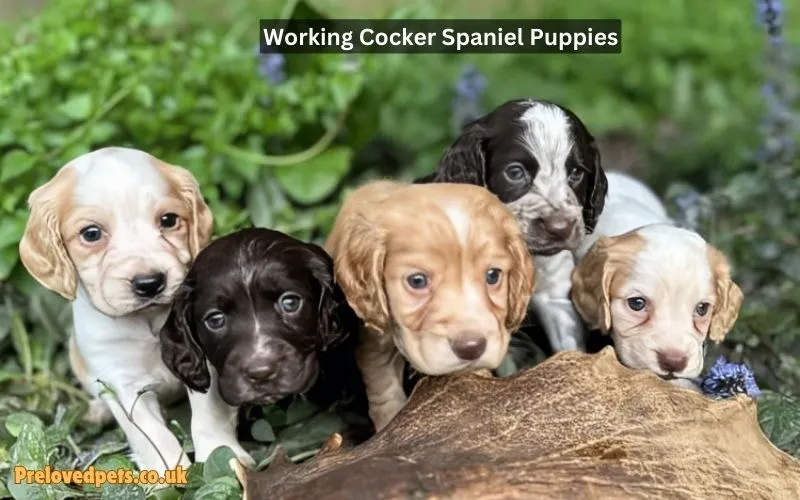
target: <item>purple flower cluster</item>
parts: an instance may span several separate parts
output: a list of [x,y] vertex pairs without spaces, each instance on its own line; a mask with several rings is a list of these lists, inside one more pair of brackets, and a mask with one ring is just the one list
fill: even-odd
[[767,164],[788,165],[793,161],[797,153],[796,135],[799,131],[800,120],[792,110],[792,104],[797,90],[793,88],[791,56],[787,50],[783,36],[784,6],[781,0],[756,0],[757,18],[765,29],[770,43],[766,54],[767,70],[767,81],[762,87],[762,94],[768,107],[762,127],[764,142],[758,158]]
[[459,134],[464,125],[480,117],[483,113],[483,109],[481,103],[482,98],[487,86],[487,80],[474,65],[470,64],[464,67],[460,77],[456,83],[454,91],[455,95],[452,104],[452,123],[455,135]]
[[705,394],[719,398],[726,398],[731,397],[737,394],[744,394],[754,398],[759,396],[762,393],[758,387],[752,372],[746,364],[728,363],[724,357],[719,357],[702,380],[701,384],[701,388]]
[[262,77],[267,79],[271,83],[275,85],[279,84],[286,80],[285,65],[286,61],[285,56],[277,52],[271,52],[266,54],[260,53],[260,45],[255,48],[260,58],[259,67],[259,73]]

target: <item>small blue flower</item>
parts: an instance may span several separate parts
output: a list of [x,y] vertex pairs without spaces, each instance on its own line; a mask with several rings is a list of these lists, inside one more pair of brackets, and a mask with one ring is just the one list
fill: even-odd
[[744,394],[754,398],[758,397],[762,393],[757,385],[753,374],[747,365],[728,362],[721,355],[705,376],[701,384],[701,388],[705,394],[719,398],[726,398],[734,396],[736,394]]
[[286,61],[285,56],[277,52],[272,52],[265,54],[261,53],[259,45],[256,49],[260,57],[259,68],[259,74],[263,77],[268,79],[271,83],[276,85],[281,83],[286,80],[285,65]]
[[478,118],[484,113],[481,104],[481,99],[487,87],[487,80],[474,65],[470,65],[465,66],[454,88],[455,94],[452,104],[452,121],[453,129],[456,135],[460,133],[462,127],[466,124]]

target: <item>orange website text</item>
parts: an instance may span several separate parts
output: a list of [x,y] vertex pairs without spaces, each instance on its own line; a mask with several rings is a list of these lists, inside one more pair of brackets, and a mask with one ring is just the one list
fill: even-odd
[[178,466],[174,469],[168,470],[162,475],[154,470],[133,471],[125,469],[107,470],[100,470],[91,465],[86,470],[57,470],[48,465],[43,469],[31,470],[17,464],[14,468],[14,479],[16,484],[26,483],[31,484],[69,484],[102,486],[104,484],[122,484],[155,485],[187,485],[187,471],[182,466]]

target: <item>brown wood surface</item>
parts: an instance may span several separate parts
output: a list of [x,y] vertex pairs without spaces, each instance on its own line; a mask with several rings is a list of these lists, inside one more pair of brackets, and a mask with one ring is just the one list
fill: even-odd
[[610,347],[597,354],[562,353],[514,377],[491,379],[469,374],[424,379],[415,390],[406,408],[381,432],[359,447],[344,449],[337,434],[331,437],[326,448],[311,460],[301,464],[278,460],[265,471],[247,474],[245,489],[248,500],[275,499],[572,499],[719,499],[728,498],[786,500],[800,499],[800,463],[771,444],[758,426],[755,401],[743,396],[719,401],[669,384],[649,373],[632,371],[620,365]]

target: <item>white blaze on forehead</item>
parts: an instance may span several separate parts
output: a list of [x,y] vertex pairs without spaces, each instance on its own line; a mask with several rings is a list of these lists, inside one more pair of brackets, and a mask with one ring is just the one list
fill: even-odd
[[[470,215],[461,204],[451,203],[440,206],[451,222],[452,227],[456,234],[462,250],[461,261],[461,266],[472,266],[478,264],[470,259],[474,259],[474,255],[469,255],[465,250],[467,246],[471,225],[471,220]],[[463,299],[465,307],[482,307],[483,288],[479,288],[473,280],[467,279],[462,282]],[[471,272],[462,272],[460,276],[473,276]]]
[[470,230],[470,216],[464,208],[463,206],[455,203],[450,203],[446,204],[442,204],[441,208],[449,219],[462,247],[465,247],[467,243]]
[[570,152],[573,146],[573,140],[568,117],[558,106],[541,103],[533,103],[519,118],[523,126],[522,135],[520,139],[522,144],[537,161],[539,165],[539,170],[534,179],[534,184],[545,196],[550,194],[548,190],[561,190],[567,186],[566,179],[567,175],[565,165]]
[[645,227],[638,231],[645,239],[645,245],[637,257],[631,280],[655,287],[673,303],[692,308],[697,301],[713,299],[712,273],[707,257],[707,244],[704,239],[694,232],[673,226],[659,224]]

